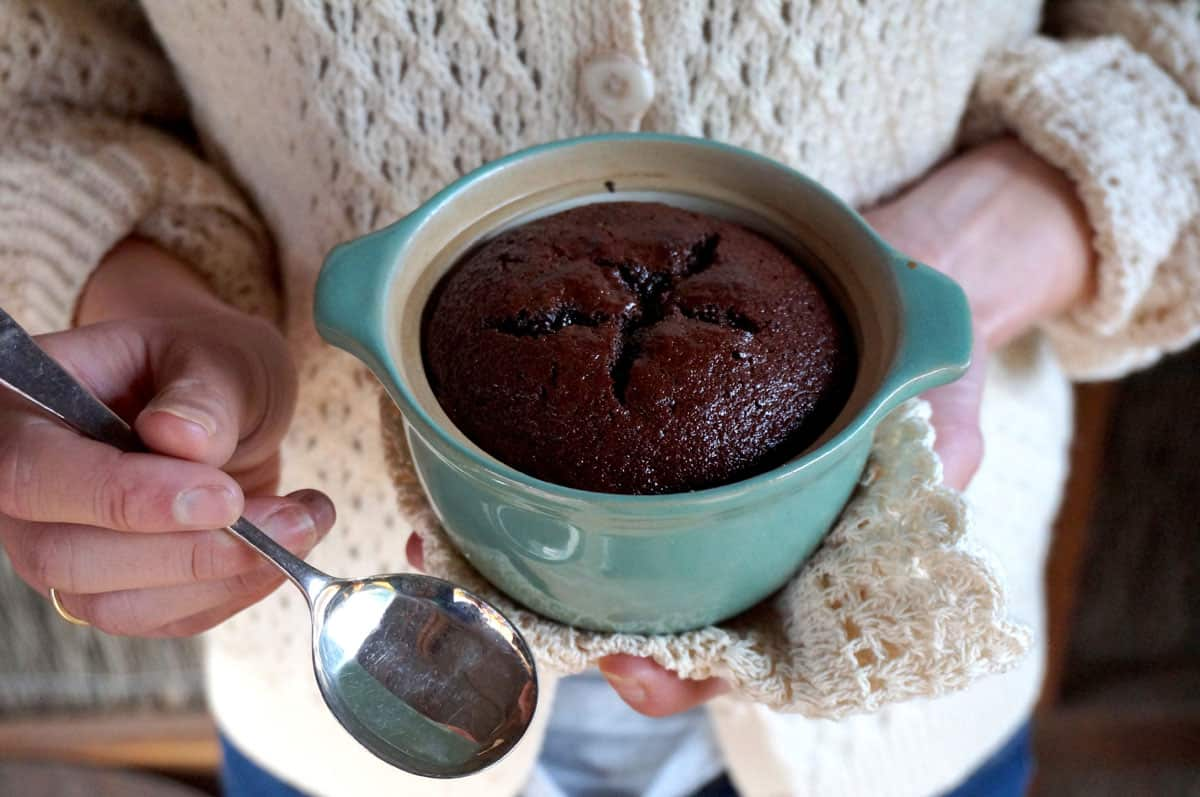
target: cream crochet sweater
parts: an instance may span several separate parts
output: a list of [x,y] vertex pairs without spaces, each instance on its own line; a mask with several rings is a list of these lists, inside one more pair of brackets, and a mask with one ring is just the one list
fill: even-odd
[[[1056,1],[1045,9],[1055,39],[1039,34],[1040,0],[561,0],[367,2],[363,0],[144,0],[6,0],[0,7],[0,302],[37,332],[66,327],[83,281],[108,248],[132,232],[155,240],[192,264],[224,298],[241,308],[278,317],[294,347],[303,380],[299,411],[284,450],[284,487],[318,486],[338,502],[340,524],[312,559],[335,574],[405,570],[404,541],[413,527],[438,540],[394,450],[400,503],[382,439],[378,396],[365,369],[319,342],[310,322],[311,292],[323,255],[333,244],[393,221],[463,171],[522,146],[576,134],[621,129],[661,130],[714,137],[760,151],[804,170],[856,206],[872,203],[920,176],[961,142],[1008,129],[1075,179],[1095,231],[1100,286],[1095,298],[999,355],[991,368],[982,415],[988,455],[967,496],[974,513],[973,544],[937,539],[937,521],[917,530],[933,549],[942,544],[994,594],[1005,580],[1008,615],[996,599],[982,627],[1025,639],[1005,618],[1023,624],[1034,644],[1020,664],[962,632],[922,642],[938,661],[961,660],[957,678],[904,680],[921,669],[872,636],[869,626],[843,625],[786,715],[747,700],[721,699],[710,706],[716,733],[735,782],[745,794],[923,795],[950,788],[981,761],[1029,714],[1038,690],[1042,663],[1042,565],[1065,467],[1071,411],[1066,379],[1116,376],[1193,341],[1200,323],[1200,3],[1145,0]],[[283,590],[214,632],[209,639],[209,694],[219,722],[238,745],[272,771],[310,792],[333,795],[371,788],[414,794],[514,794],[528,775],[554,691],[549,673],[537,726],[509,760],[473,780],[424,782],[386,768],[348,740],[325,714],[310,678],[303,606]],[[594,647],[556,628],[542,648],[559,668],[583,666]],[[697,675],[689,651],[661,640],[632,642]],[[928,577],[921,598],[946,607],[971,589]],[[924,446],[919,406],[890,426],[892,438]],[[827,596],[818,584],[800,604],[809,609]],[[925,481],[936,481],[936,463],[916,463]],[[744,675],[744,686],[761,685],[770,673]],[[180,136],[187,118],[200,141]],[[873,711],[830,721],[853,708]],[[972,682],[988,668],[1008,671]]]

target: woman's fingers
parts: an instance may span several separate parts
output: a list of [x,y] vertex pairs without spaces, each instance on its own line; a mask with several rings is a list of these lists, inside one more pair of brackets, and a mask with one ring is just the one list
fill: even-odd
[[107,323],[42,335],[35,338],[38,345],[101,401],[126,419],[135,415],[142,403],[138,388],[143,386],[149,355],[144,327],[137,323]]
[[181,619],[175,620],[163,626],[137,635],[146,638],[176,638],[193,636],[210,630],[270,595],[282,582],[282,575],[279,579],[260,590]]
[[242,511],[243,494],[234,479],[214,467],[151,454],[126,453],[84,438],[57,423],[27,415],[0,414],[0,513],[15,519],[40,522],[81,524],[126,531],[169,531],[217,528],[232,523]]
[[285,344],[274,329],[253,319],[231,316],[227,339],[215,334],[187,336],[150,335],[149,347],[156,395],[138,415],[135,426],[144,442],[155,451],[232,470],[246,469],[274,453],[293,411],[297,378]]
[[143,318],[133,321],[104,323],[38,337],[38,343],[105,403],[134,420],[134,428],[149,449],[171,456],[235,470],[247,469],[273,454],[291,418],[298,388],[295,370],[287,344],[278,331],[264,321],[234,313],[215,313],[187,318]]
[[[261,557],[226,531],[213,530],[151,534],[134,534],[78,525],[38,524],[7,521],[0,523],[0,534],[16,571],[37,590],[44,591],[51,587],[62,593],[87,594],[164,587],[219,580],[250,572],[264,562]],[[334,512],[328,498],[315,491],[303,491],[284,498],[250,499],[245,514],[274,539],[292,551],[310,550],[332,525]]]
[[983,456],[984,447],[979,420],[987,361],[986,348],[977,340],[970,367],[964,376],[957,381],[927,392],[924,397],[929,401],[932,411],[931,421],[936,433],[935,449],[943,465],[943,480],[946,485],[959,490],[965,489],[977,471]]
[[417,533],[412,532],[406,543],[406,557],[410,565],[417,571],[423,571],[424,561],[423,543],[421,538]]
[[[249,572],[223,580],[151,589],[117,591],[93,595],[59,594],[60,600],[67,611],[96,628],[109,634],[121,636],[144,636],[151,632],[210,609],[236,603],[248,605],[271,593],[285,578],[277,569],[265,562]],[[308,551],[296,551],[301,556]]]
[[[79,594],[60,591],[60,599],[67,611],[103,631],[118,635],[181,635],[200,632],[205,621],[210,627],[266,596],[282,582],[283,576],[275,567],[261,558],[256,557],[248,569],[213,580],[193,581],[172,586],[110,591],[97,594]],[[332,524],[332,509],[304,509],[311,514],[313,522],[321,523],[316,533],[301,535],[285,544],[296,556],[306,556]],[[275,514],[276,523],[290,524],[296,521],[294,513],[300,500],[295,495],[287,500],[287,509]],[[307,503],[316,506],[328,500],[318,494],[299,496]],[[272,525],[272,518],[263,520],[265,526]]]
[[696,681],[683,679],[649,659],[620,654],[603,657],[599,663],[599,669],[619,696],[636,711],[652,717],[662,717],[688,710],[728,691],[728,683],[718,678]]

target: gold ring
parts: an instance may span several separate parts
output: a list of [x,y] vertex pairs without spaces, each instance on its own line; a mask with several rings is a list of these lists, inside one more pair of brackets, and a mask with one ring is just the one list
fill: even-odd
[[75,616],[68,611],[62,603],[56,590],[52,586],[49,590],[49,596],[53,607],[59,616],[64,620],[74,625],[81,626],[90,626],[90,623]]

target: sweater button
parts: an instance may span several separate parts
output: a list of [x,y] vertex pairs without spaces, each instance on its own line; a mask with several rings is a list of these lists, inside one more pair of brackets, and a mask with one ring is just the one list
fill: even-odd
[[587,62],[582,69],[582,90],[598,112],[619,126],[633,126],[650,106],[654,95],[654,79],[650,70],[629,56],[617,53],[597,56]]

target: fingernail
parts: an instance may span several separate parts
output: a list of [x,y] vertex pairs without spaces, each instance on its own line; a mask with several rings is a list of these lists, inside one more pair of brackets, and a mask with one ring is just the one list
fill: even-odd
[[287,497],[303,505],[310,515],[313,522],[317,529],[328,530],[336,520],[336,510],[329,498],[317,490],[302,490],[291,493]]
[[176,403],[169,406],[152,406],[148,408],[150,412],[168,414],[192,426],[196,427],[208,437],[213,437],[216,432],[216,423],[207,413],[195,408],[181,406]]
[[263,520],[262,527],[276,541],[293,548],[306,548],[315,543],[317,530],[313,517],[305,507],[298,504],[290,504],[282,506]]
[[601,670],[602,674],[612,687],[628,704],[639,704],[645,701],[646,695],[646,689],[639,681]]
[[232,489],[220,486],[206,486],[186,490],[177,495],[173,504],[172,513],[175,520],[182,525],[206,527],[218,527],[226,525],[236,520],[238,512],[238,501],[236,495]]
[[203,407],[198,405],[191,394],[191,387],[177,383],[155,398],[146,409],[150,412],[162,412],[173,416],[185,422],[199,427],[209,437],[216,435],[216,423],[211,414]]

